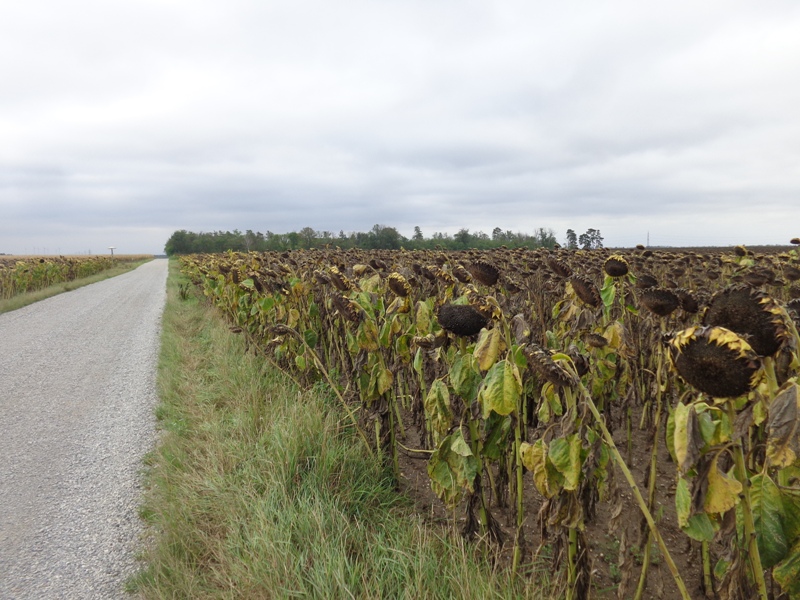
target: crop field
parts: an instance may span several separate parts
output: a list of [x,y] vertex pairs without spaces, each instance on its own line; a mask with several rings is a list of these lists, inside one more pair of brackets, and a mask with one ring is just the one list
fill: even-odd
[[501,566],[526,577],[534,561],[548,560],[564,597],[677,598],[800,598],[800,402],[798,398],[800,297],[800,252],[791,247],[757,253],[740,246],[721,250],[546,250],[430,251],[332,250],[194,255],[181,258],[184,274],[229,318],[232,329],[246,337],[249,348],[308,386],[323,381],[336,392],[350,426],[369,450],[382,458],[398,485],[431,518],[455,526]]
[[53,285],[67,282],[97,274],[121,263],[136,262],[152,258],[152,255],[122,255],[113,257],[109,256],[28,256],[0,255],[0,300],[8,299],[20,294],[37,291]]

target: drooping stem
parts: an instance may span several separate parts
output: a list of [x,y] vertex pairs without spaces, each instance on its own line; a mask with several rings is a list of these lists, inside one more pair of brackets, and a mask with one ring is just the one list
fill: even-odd
[[578,539],[576,528],[572,527],[568,529],[568,543],[567,566],[567,577],[566,600],[573,600],[575,596],[577,577],[577,567],[576,563]]

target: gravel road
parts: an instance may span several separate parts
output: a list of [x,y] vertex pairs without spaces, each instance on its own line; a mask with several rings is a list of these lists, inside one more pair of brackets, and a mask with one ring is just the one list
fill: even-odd
[[0,599],[108,599],[129,597],[123,591],[124,580],[137,569],[135,558],[142,529],[137,514],[141,494],[140,475],[142,457],[155,442],[156,367],[168,261],[153,260],[126,274],[69,292],[0,316]]

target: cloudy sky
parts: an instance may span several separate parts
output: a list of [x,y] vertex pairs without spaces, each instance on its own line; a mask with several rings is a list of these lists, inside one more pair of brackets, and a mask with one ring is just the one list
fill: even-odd
[[393,226],[409,237],[417,224],[426,236],[441,232],[552,229],[562,241],[566,230],[600,229],[607,246],[655,245],[785,244],[800,233],[800,4],[796,0],[629,2],[509,0],[71,0],[7,0],[0,5],[0,253],[99,253],[114,245],[120,253],[160,252],[174,230],[210,231],[238,229],[282,233],[307,227],[334,232],[367,231],[375,224]]

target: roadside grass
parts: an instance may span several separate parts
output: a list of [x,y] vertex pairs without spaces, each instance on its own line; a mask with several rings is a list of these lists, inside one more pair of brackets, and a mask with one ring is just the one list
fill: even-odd
[[216,311],[193,294],[181,301],[177,261],[171,261],[159,370],[160,405],[157,413],[162,431],[157,449],[148,457],[145,501],[140,513],[149,527],[142,571],[128,582],[128,589],[146,598],[498,598],[545,598],[541,579],[517,578],[493,569],[474,546],[412,513],[409,501],[394,491],[387,471],[370,457],[331,394],[322,386],[301,391],[290,379],[247,352],[242,337],[232,333]]
[[36,291],[19,294],[8,299],[0,299],[0,314],[12,311],[59,294],[66,292],[131,271],[152,259],[129,262],[123,261],[118,262],[117,266],[105,270],[90,276],[66,282],[58,283]]

